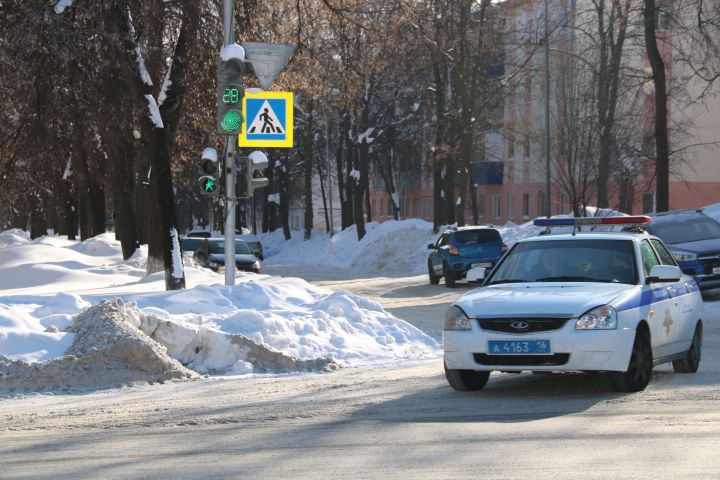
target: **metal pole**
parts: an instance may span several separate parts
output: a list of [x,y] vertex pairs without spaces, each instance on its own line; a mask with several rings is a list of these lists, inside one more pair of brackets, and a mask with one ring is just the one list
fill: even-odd
[[[224,250],[225,256],[225,286],[233,286],[235,283],[235,237],[236,209],[236,196],[235,189],[236,185],[235,174],[236,176],[235,147],[236,139],[234,135],[227,136],[224,158],[225,160],[225,170],[226,182],[225,209],[226,213],[225,224],[225,246]],[[224,31],[223,46],[234,43],[234,21],[233,0],[223,0],[223,21]]]
[[544,4],[545,26],[545,67],[544,75],[545,117],[545,139],[544,152],[546,164],[546,214],[549,219],[551,216],[551,184],[550,139],[550,96],[549,73],[549,68],[550,64],[549,59],[549,28],[548,5],[548,0],[545,0]]

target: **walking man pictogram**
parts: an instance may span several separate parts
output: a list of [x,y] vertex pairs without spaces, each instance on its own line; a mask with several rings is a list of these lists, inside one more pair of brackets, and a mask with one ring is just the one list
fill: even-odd
[[273,124],[273,121],[270,116],[268,112],[268,108],[264,108],[263,113],[259,115],[260,120],[262,120],[263,124],[261,128],[261,133],[269,133],[274,133],[276,130]]

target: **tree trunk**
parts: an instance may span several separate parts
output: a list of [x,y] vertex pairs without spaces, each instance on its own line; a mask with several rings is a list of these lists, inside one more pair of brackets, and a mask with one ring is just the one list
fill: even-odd
[[655,24],[657,12],[655,0],[644,0],[644,7],[643,11],[644,17],[645,42],[647,54],[651,67],[653,76],[655,107],[655,113],[654,132],[656,151],[656,211],[661,212],[669,210],[669,148],[667,124],[667,91],[665,66],[657,44]]
[[304,240],[310,240],[312,235],[313,223],[312,184],[313,172],[312,170],[314,158],[314,100],[310,98],[308,106],[307,124],[305,128],[305,134],[303,150],[305,181],[304,187],[305,197],[304,228]]
[[335,157],[338,193],[340,201],[341,215],[341,229],[345,229],[347,227],[346,223],[347,217],[347,203],[345,200],[346,195],[345,184],[343,154],[344,150],[345,138],[347,135],[347,116],[343,115],[342,120],[338,129],[337,146],[335,152]]
[[[148,269],[161,258],[165,272],[166,290],[185,289],[185,277],[180,254],[175,200],[170,163],[170,146],[173,142],[173,136],[182,113],[183,98],[187,68],[187,48],[196,32],[199,15],[199,4],[190,0],[184,0],[183,5],[183,19],[173,58],[169,79],[170,86],[167,90],[165,101],[159,109],[155,103],[150,85],[142,81],[138,74],[136,84],[142,95],[140,100],[146,112],[150,113],[158,108],[162,124],[156,123],[146,114],[143,121],[151,157],[151,189],[157,202],[158,222],[152,224],[155,232],[150,231],[149,236],[150,243],[149,248]],[[118,6],[118,14],[122,19],[119,27],[125,33],[128,44],[125,49],[128,56],[127,61],[135,62],[135,39],[130,37],[128,12]],[[153,249],[153,240],[158,242]]]
[[323,208],[326,226],[326,232],[330,233],[330,223],[329,218],[327,201],[327,197],[325,189],[325,184],[323,178],[323,174],[320,162],[317,162],[317,169],[320,182],[322,202],[323,202]]
[[[611,173],[615,132],[615,122],[620,76],[620,66],[622,58],[630,5],[627,0],[623,9],[620,0],[613,0],[609,20],[608,31],[605,30],[605,0],[596,3],[596,13],[598,17],[598,26],[600,54],[600,61],[598,77],[598,118],[600,133],[598,159],[597,186],[598,207],[606,209],[609,205],[609,195],[608,184]],[[613,32],[616,28],[618,32],[616,39]]]
[[287,154],[285,154],[283,160],[282,166],[279,173],[279,187],[280,207],[279,205],[280,220],[282,225],[284,237],[287,241],[291,239],[291,233],[289,225],[289,210],[290,200],[289,183],[288,160]]
[[30,216],[30,238],[33,239],[47,235],[46,213],[44,207],[42,195],[38,194],[32,194],[30,198],[31,215]]

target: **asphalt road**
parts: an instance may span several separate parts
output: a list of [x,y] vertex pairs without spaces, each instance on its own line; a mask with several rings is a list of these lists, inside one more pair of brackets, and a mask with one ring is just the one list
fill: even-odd
[[[451,390],[443,379],[441,359],[369,369],[346,369],[328,374],[213,379],[74,394],[38,395],[0,399],[0,478],[150,478],[327,479],[331,478],[486,479],[720,479],[720,458],[716,452],[720,442],[720,301],[706,302],[704,359],[697,374],[677,375],[667,366],[658,367],[647,390],[636,394],[617,394],[602,375],[572,374],[539,375],[494,373],[484,391],[464,395]],[[446,306],[468,287],[452,290],[428,285],[424,276],[342,280],[342,272],[289,272],[278,266],[264,271],[302,276],[334,289],[343,288],[378,301],[390,311],[437,337]]]

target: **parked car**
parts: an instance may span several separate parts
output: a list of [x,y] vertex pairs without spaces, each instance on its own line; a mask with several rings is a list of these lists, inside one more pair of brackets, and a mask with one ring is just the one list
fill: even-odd
[[[225,238],[207,238],[201,239],[193,257],[195,262],[199,265],[216,271],[225,266]],[[260,260],[255,256],[246,241],[239,240],[235,240],[235,264],[237,269],[256,273],[260,273]]]
[[194,231],[190,231],[186,236],[189,237],[204,238],[208,238],[212,237],[212,236],[211,232],[203,230],[198,230]]
[[428,249],[432,250],[428,258],[428,273],[430,283],[436,285],[444,276],[446,286],[450,288],[454,287],[457,280],[465,278],[468,270],[479,267],[490,269],[495,266],[507,249],[499,233],[495,228],[477,226],[467,227],[451,228],[443,232],[436,242],[428,245]]
[[647,230],[661,239],[669,248],[683,272],[693,276],[701,290],[720,288],[720,223],[700,210],[684,210],[652,214],[652,222],[646,226]]
[[197,237],[182,237],[181,240],[181,249],[183,253],[193,253],[201,242],[201,238]]
[[[696,283],[678,267],[673,257],[660,239],[645,232],[588,233],[580,232],[576,234],[551,234],[524,239],[515,244],[479,287],[460,297],[446,312],[443,329],[444,364],[447,381],[456,390],[480,390],[486,385],[491,371],[607,372],[619,391],[641,391],[651,379],[654,364],[671,363],[677,373],[695,373],[699,367],[703,334],[703,303]],[[535,225],[589,225],[581,221],[598,222],[597,218],[537,219]],[[467,276],[484,275],[485,269],[472,269]],[[625,216],[625,222],[641,220]]]

